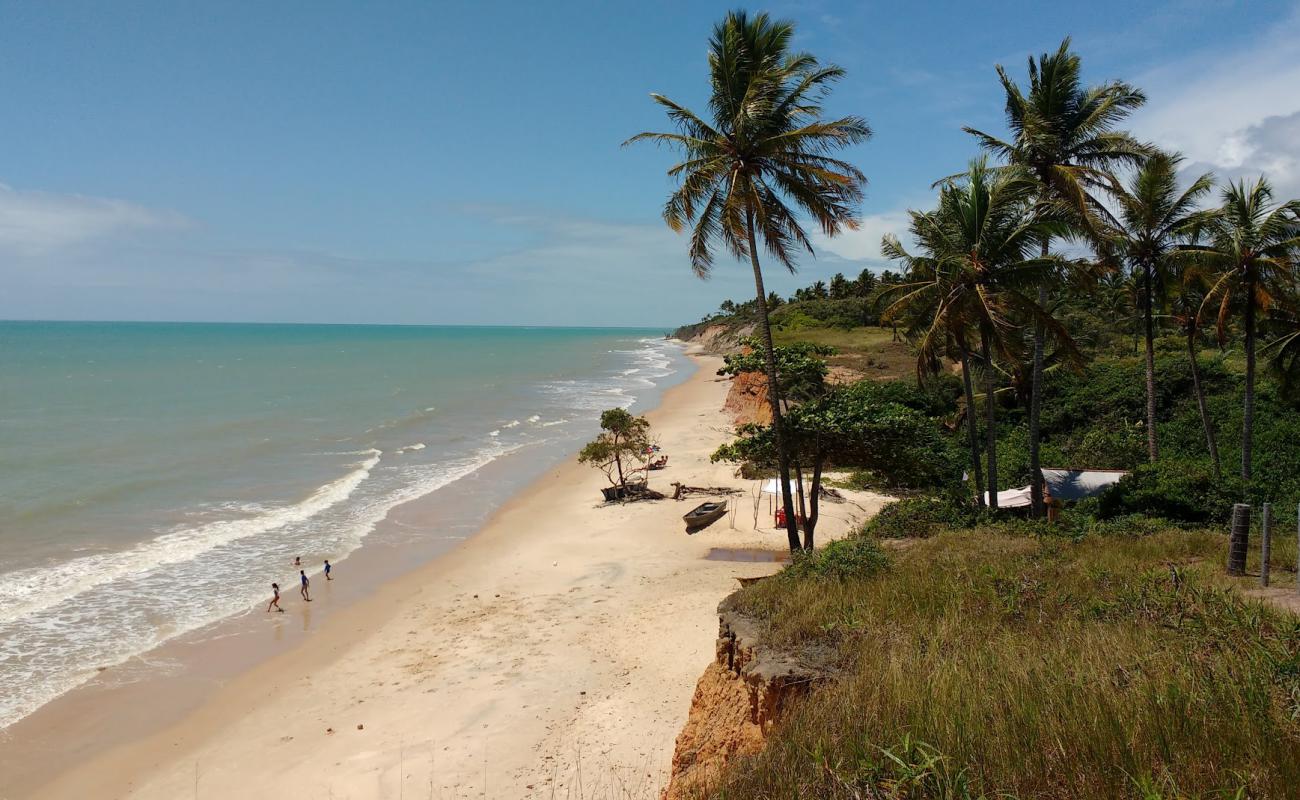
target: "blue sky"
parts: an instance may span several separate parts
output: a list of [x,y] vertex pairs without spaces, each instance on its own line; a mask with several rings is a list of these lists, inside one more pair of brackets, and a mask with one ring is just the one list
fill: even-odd
[[[654,90],[703,110],[709,29],[734,3],[121,2],[0,3],[0,282],[0,318],[350,322],[671,325],[699,318],[723,299],[753,294],[748,269],[724,258],[708,283],[690,275],[683,240],[665,229],[659,217],[673,154],[650,146],[619,148],[627,135],[668,125],[647,94]],[[877,267],[880,235],[900,229],[905,209],[929,205],[931,181],[960,168],[975,151],[962,124],[1001,131],[1001,102],[994,63],[1023,76],[1025,58],[1072,36],[1090,81],[1123,78],[1144,87],[1151,100],[1131,125],[1140,136],[1186,152],[1191,168],[1235,176],[1266,171],[1286,196],[1300,196],[1300,3],[1179,0],[1162,3],[926,3],[777,2],[754,7],[797,22],[800,46],[849,70],[827,110],[866,116],[876,135],[849,155],[870,177],[862,230],[819,245],[794,277],[769,269],[771,287],[782,292],[837,272]]]

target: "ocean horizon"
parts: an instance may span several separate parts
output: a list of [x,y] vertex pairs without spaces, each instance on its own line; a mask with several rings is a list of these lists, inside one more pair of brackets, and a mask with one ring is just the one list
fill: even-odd
[[[297,556],[314,576],[326,558],[337,564],[373,541],[380,524],[395,507],[440,491],[455,499],[457,482],[502,459],[551,464],[567,456],[595,431],[601,409],[649,405],[685,372],[682,351],[655,328],[259,323],[0,321],[0,439],[0,685],[13,688],[0,698],[0,729],[111,666],[130,660],[171,639],[246,612],[267,599],[270,584]],[[452,540],[473,532],[455,528],[439,533]]]

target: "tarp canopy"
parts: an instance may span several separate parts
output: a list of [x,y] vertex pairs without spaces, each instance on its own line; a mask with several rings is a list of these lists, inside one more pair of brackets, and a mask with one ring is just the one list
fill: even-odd
[[[764,494],[781,495],[781,491],[778,479],[774,478],[763,481],[761,492]],[[798,490],[796,482],[792,480],[789,483],[792,496],[798,496]]]
[[[1025,486],[1027,487],[1005,490],[997,492],[997,503],[999,508],[1008,508],[1027,507],[1031,505],[1031,501],[1030,486]],[[990,502],[990,498],[986,492],[985,502]]]
[[1108,487],[1119,481],[1128,472],[1121,470],[1093,470],[1062,468],[1042,468],[1047,491],[1054,500],[1065,501],[1075,501],[1099,495]]

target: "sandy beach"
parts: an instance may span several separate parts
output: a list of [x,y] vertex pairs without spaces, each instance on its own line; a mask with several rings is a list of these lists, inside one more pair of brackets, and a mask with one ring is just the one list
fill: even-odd
[[[569,461],[545,475],[499,510],[481,531],[453,550],[339,613],[297,646],[229,680],[195,711],[159,733],[117,745],[58,774],[32,796],[43,798],[318,797],[380,798],[655,797],[667,780],[674,739],[686,717],[695,683],[712,654],[718,601],[737,587],[736,578],[770,573],[777,564],[706,558],[712,548],[784,549],[784,532],[774,530],[763,498],[754,529],[754,482],[736,478],[731,465],[709,463],[708,456],[727,436],[732,422],[722,409],[729,383],[715,376],[718,359],[695,355],[696,371],[647,415],[671,466],[653,476],[651,486],[670,493],[670,482],[739,488],[729,515],[695,536],[685,536],[680,516],[695,503],[666,501],[606,506],[598,501],[603,475]],[[864,493],[843,504],[825,504],[818,540],[835,539],[884,500]],[[421,509],[419,523],[436,529],[436,509]]]

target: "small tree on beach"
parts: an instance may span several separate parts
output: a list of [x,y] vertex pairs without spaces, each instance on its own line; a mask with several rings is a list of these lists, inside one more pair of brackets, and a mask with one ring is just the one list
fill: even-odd
[[645,417],[636,417],[620,407],[602,412],[600,422],[603,433],[583,447],[578,456],[579,463],[591,465],[601,470],[613,486],[620,487],[627,485],[628,466],[639,463],[643,468],[652,444],[649,433],[650,424]]
[[[851,386],[832,388],[818,398],[795,407],[787,413],[785,435],[792,457],[802,466],[811,468],[811,479],[804,503],[804,483],[799,481],[804,534],[803,549],[813,550],[825,468],[829,466],[862,468],[871,471],[886,486],[905,488],[951,484],[959,472],[959,458],[937,424],[923,413],[891,399],[885,385],[864,380]],[[747,463],[766,468],[775,467],[777,454],[773,427],[746,423],[736,429],[736,439],[718,448],[711,460]]]
[[821,65],[812,55],[791,50],[794,24],[736,10],[715,27],[709,48],[710,88],[710,121],[660,94],[651,94],[678,128],[678,133],[641,133],[625,142],[652,141],[679,149],[684,158],[667,172],[680,183],[665,205],[662,217],[675,232],[692,227],[689,250],[692,269],[702,279],[710,274],[718,241],[736,258],[749,260],[754,276],[758,323],[765,359],[789,545],[793,551],[800,547],[788,482],[790,460],[782,440],[780,396],[767,299],[759,257],[759,239],[769,255],[793,272],[797,251],[815,252],[800,217],[816,222],[825,236],[858,227],[854,207],[861,198],[866,177],[853,165],[830,154],[866,139],[871,133],[864,119],[854,116],[824,120],[821,103],[831,84],[844,75],[839,67]]

